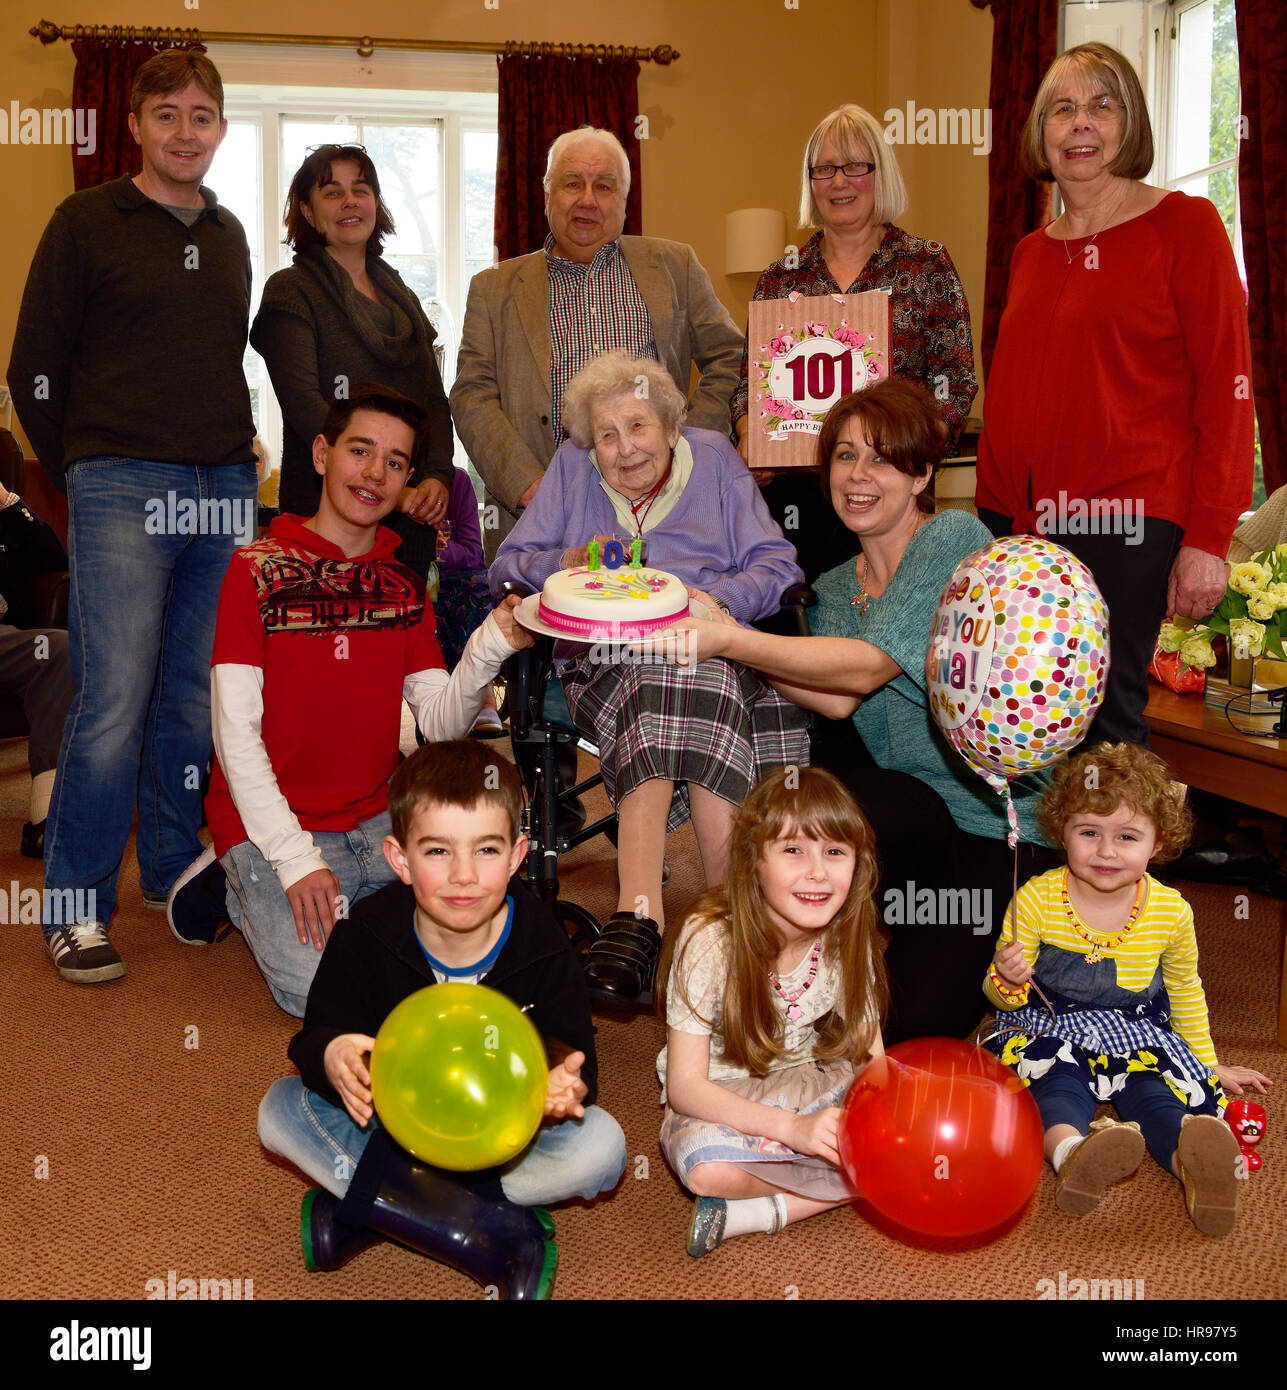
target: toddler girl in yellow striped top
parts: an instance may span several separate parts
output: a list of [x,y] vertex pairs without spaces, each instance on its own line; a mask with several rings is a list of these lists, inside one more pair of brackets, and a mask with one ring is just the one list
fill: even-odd
[[[1134,1174],[1146,1149],[1184,1184],[1188,1211],[1200,1232],[1228,1235],[1235,1223],[1240,1155],[1233,1133],[1223,1118],[1224,1090],[1240,1096],[1245,1085],[1263,1093],[1269,1079],[1249,1068],[1219,1065],[1211,1039],[1206,1002],[1199,975],[1193,913],[1181,894],[1150,876],[1148,865],[1178,856],[1188,836],[1190,816],[1165,764],[1141,745],[1105,744],[1069,759],[1056,770],[1042,806],[1041,827],[1049,842],[1063,846],[1068,864],[1028,880],[1011,903],[984,990],[998,1011],[998,1030],[987,1044],[1030,1085],[1044,1122],[1046,1155],[1056,1172],[1056,1205],[1077,1216],[1093,1210],[1109,1184]],[[1121,1119],[1092,1120],[1097,1103],[1111,1103]]]

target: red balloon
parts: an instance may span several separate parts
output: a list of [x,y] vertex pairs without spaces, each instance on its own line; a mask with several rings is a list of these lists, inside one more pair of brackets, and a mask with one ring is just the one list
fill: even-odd
[[948,1038],[927,1038],[900,1043],[859,1072],[846,1097],[840,1129],[840,1153],[845,1170],[863,1198],[886,1217],[918,1233],[947,1237],[976,1235],[1001,1224],[1020,1210],[1036,1187],[1043,1161],[1043,1130],[1037,1106],[1021,1080],[992,1054],[971,1044]]

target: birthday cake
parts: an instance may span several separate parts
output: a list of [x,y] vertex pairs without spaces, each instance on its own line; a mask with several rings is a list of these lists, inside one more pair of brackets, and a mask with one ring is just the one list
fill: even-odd
[[688,614],[689,601],[685,584],[671,573],[652,568],[624,565],[614,568],[597,565],[592,554],[591,565],[557,571],[546,580],[539,600],[538,617],[550,627],[573,636],[593,640],[638,638],[665,627]]

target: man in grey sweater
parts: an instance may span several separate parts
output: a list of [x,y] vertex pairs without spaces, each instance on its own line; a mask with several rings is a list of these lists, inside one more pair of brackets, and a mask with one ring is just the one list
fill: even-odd
[[211,750],[209,665],[219,590],[231,551],[255,536],[254,426],[241,362],[247,335],[252,270],[244,230],[201,182],[226,131],[220,75],[203,53],[170,49],[140,67],[131,97],[130,129],[142,152],[142,173],[73,194],[54,211],[29,272],[7,376],[16,406],[39,460],[68,494],[71,591],[69,634],[76,693],[65,727],[45,836],[45,940],[62,978],[84,984],[118,978],[125,968],[106,932],[116,901],[116,880],[138,799],[137,855],[145,904],[163,909],[172,883],[200,851],[201,781]]

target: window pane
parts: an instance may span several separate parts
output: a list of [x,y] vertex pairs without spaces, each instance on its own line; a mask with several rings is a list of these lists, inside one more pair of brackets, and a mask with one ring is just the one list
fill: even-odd
[[438,258],[410,256],[389,255],[385,258],[421,301],[438,295]]
[[311,148],[325,144],[347,144],[360,143],[357,125],[338,121],[323,121],[308,119],[288,118],[282,122],[281,202],[282,206],[291,180]]
[[463,147],[466,274],[470,277],[493,263],[494,256],[494,202],[497,143],[496,132],[470,132],[463,134]]
[[396,233],[385,244],[386,255],[438,255],[441,235],[440,161],[439,147],[440,131],[438,124],[386,126],[364,124],[364,142],[379,174],[382,195],[395,223]]
[[1179,16],[1176,62],[1179,98],[1176,113],[1175,174],[1180,175],[1238,155],[1239,80],[1234,5],[1234,0],[1206,0]]
[[[244,227],[250,251],[252,274],[251,316],[257,308],[263,285],[263,265],[261,129],[257,121],[230,121],[227,134],[219,149],[213,169],[211,183],[221,200],[238,218]],[[265,367],[259,355],[247,345],[243,357],[243,365],[250,392],[256,431],[266,432],[268,428],[266,413],[269,386]]]

